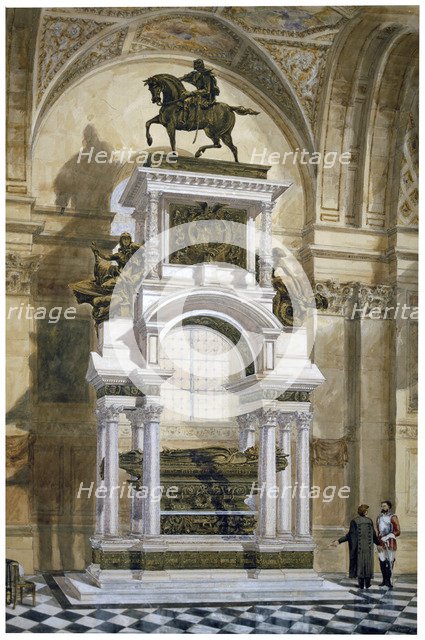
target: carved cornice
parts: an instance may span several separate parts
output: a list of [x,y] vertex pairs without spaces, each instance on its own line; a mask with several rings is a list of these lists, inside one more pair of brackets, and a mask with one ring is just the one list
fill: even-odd
[[30,295],[31,281],[33,275],[39,267],[40,263],[40,256],[26,256],[15,253],[8,253],[6,256],[6,293],[13,295]]
[[139,206],[141,198],[145,197],[148,190],[161,190],[165,193],[176,193],[183,192],[189,195],[193,189],[193,194],[199,196],[204,192],[211,196],[210,190],[214,189],[228,201],[231,196],[231,192],[240,192],[243,199],[263,202],[265,197],[272,201],[276,200],[291,185],[288,183],[267,181],[262,179],[253,179],[222,175],[216,176],[198,172],[182,172],[160,169],[152,169],[145,167],[139,167],[138,171],[133,174],[124,192],[122,199],[124,206],[133,207]]

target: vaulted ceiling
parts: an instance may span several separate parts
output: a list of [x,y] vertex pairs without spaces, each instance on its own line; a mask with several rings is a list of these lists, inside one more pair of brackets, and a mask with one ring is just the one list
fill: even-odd
[[356,9],[348,7],[250,7],[192,8],[176,9],[168,8],[93,8],[88,9],[54,8],[42,10],[38,32],[34,76],[34,104],[36,120],[44,113],[64,90],[94,68],[117,61],[156,52],[189,57],[200,56],[212,64],[229,69],[256,85],[270,100],[278,105],[300,133],[304,143],[311,145],[316,120],[318,99],[327,55],[337,33],[356,13]]

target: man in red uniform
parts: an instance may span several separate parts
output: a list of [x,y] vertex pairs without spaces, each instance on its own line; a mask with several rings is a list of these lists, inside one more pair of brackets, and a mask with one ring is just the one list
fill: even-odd
[[391,582],[392,574],[396,556],[397,544],[396,539],[400,534],[400,527],[398,517],[392,511],[392,502],[388,500],[381,502],[381,512],[378,516],[376,522],[377,532],[380,545],[378,549],[378,553],[383,580],[380,586],[386,586],[390,589],[394,588]]

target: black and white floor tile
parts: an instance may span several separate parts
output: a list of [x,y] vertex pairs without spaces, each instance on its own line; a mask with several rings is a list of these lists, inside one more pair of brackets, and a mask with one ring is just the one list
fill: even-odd
[[[114,606],[97,608],[71,607],[50,575],[38,575],[33,578],[37,586],[36,607],[26,604],[6,607],[6,632],[52,633],[57,632],[94,633],[153,633],[264,634],[302,633],[347,634],[416,634],[416,622],[417,606],[415,578],[408,576],[396,577],[394,589],[390,591],[378,587],[377,578],[369,591],[356,591],[354,582],[341,576],[326,576],[362,596],[362,601],[354,603],[308,603],[232,606],[166,606],[158,607]],[[30,603],[30,598],[23,601]]]

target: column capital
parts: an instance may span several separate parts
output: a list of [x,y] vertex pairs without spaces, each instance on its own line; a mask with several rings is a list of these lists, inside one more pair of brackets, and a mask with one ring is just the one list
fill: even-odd
[[124,408],[122,405],[117,405],[101,405],[96,407],[96,415],[98,420],[102,422],[115,422],[119,420],[119,415],[123,412]]
[[259,423],[259,416],[254,412],[239,415],[236,419],[238,425],[240,429],[244,429],[252,431],[255,431]]
[[158,422],[163,411],[163,406],[159,404],[154,403],[150,403],[141,408],[143,415],[143,420],[149,422]]
[[312,422],[313,417],[313,413],[311,412],[298,412],[298,410],[295,414],[295,418],[297,427],[300,430],[309,430]]
[[264,202],[264,200],[261,204],[261,212],[267,215],[272,213],[274,208],[274,202]]
[[127,419],[130,423],[132,428],[140,427],[144,427],[144,422],[145,416],[144,409],[140,407],[136,407],[138,408],[130,409],[125,411],[125,415]]
[[277,411],[277,421],[278,427],[282,430],[286,430],[290,432],[296,420],[296,412],[291,412]]
[[259,409],[254,412],[257,416],[258,423],[260,428],[267,427],[275,427],[277,423],[277,410],[273,407],[264,407]]

